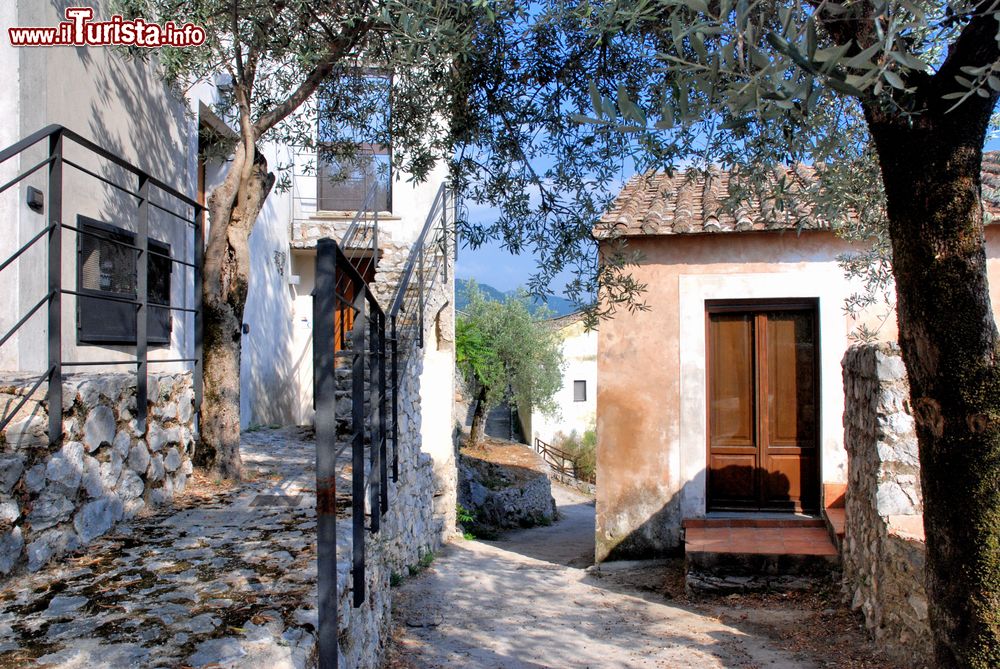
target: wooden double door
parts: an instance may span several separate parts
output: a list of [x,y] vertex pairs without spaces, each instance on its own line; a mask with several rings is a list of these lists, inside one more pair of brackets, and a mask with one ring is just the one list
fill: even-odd
[[709,510],[763,510],[818,511],[820,480],[818,330],[816,301],[729,302],[707,304],[708,442],[707,502]]

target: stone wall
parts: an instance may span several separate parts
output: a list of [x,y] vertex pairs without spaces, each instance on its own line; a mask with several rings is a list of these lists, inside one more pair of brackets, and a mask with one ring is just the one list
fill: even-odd
[[[360,608],[353,608],[352,578],[350,573],[352,540],[350,520],[338,520],[338,574],[340,667],[373,668],[381,666],[389,636],[391,617],[391,580],[405,576],[431,554],[438,550],[454,531],[456,480],[455,460],[450,434],[444,436],[447,443],[426,443],[421,384],[439,370],[425,368],[424,360],[438,339],[434,315],[450,304],[450,283],[439,282],[425,299],[424,348],[413,351],[404,375],[400,380],[398,413],[399,421],[399,481],[389,483],[389,507],[377,534],[366,533],[366,600]],[[381,305],[387,308],[409,252],[409,246],[384,242],[373,289]],[[452,401],[452,393],[447,396],[432,401]],[[349,373],[338,382],[349,382]],[[338,407],[338,415],[348,415]]]
[[932,654],[924,581],[924,546],[918,452],[904,365],[897,345],[884,343],[851,347],[843,360],[846,405],[844,419],[849,478],[846,500],[846,532],[843,550],[844,588],[853,608],[862,610],[869,629],[887,652],[908,666],[922,666]]
[[[140,433],[135,415],[135,374],[82,374],[65,376],[63,395],[63,444],[50,448],[48,434],[48,410],[44,383],[0,435],[0,576],[7,576],[24,568],[35,571],[52,559],[83,546],[108,531],[120,520],[131,518],[145,508],[170,503],[175,492],[183,490],[192,471],[191,458],[194,447],[194,395],[190,373],[149,375],[149,414],[147,434]],[[34,379],[9,374],[0,381],[0,401],[6,415],[30,389]]]
[[550,524],[556,520],[556,505],[552,495],[547,463],[525,444],[524,449],[526,457],[534,456],[535,461],[533,472],[522,466],[511,467],[464,455],[459,458],[459,503],[476,519],[474,525],[464,528],[478,534],[484,532],[487,536],[499,530]]
[[366,599],[360,608],[354,608],[351,569],[351,524],[349,520],[338,521],[338,574],[340,666],[373,669],[380,666],[390,634],[391,610],[391,580],[404,576],[427,555],[439,549],[444,535],[443,520],[433,514],[434,470],[432,459],[421,451],[420,429],[419,378],[421,367],[418,359],[411,361],[401,385],[399,479],[389,487],[389,507],[378,534],[366,533],[366,564],[365,569]]

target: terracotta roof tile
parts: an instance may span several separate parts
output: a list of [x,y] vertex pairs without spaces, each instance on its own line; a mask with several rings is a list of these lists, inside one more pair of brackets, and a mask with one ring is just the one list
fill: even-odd
[[[707,172],[700,170],[677,171],[672,176],[662,172],[651,172],[631,177],[596,227],[595,233],[598,237],[621,236],[690,234],[806,229],[829,230],[831,226],[829,221],[815,218],[810,204],[791,198],[779,202],[772,196],[758,197],[750,192],[737,170],[727,171],[712,166]],[[982,172],[983,198],[988,221],[1000,220],[1000,152],[984,153]],[[781,183],[784,189],[792,193],[801,192],[811,187],[815,179],[815,168],[804,164],[796,164],[789,167],[780,166],[767,175],[767,182],[773,186]]]

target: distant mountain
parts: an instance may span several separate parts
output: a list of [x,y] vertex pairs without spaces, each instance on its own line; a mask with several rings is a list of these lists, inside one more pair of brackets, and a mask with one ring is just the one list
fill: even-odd
[[[550,311],[552,317],[564,316],[577,310],[571,301],[561,297],[549,296],[545,299],[534,298],[533,302],[537,305],[543,305]],[[469,295],[468,290],[469,280],[456,278],[456,308],[461,312],[469,305]],[[476,282],[479,289],[488,300],[501,301],[516,293],[516,291],[501,291],[487,284]]]

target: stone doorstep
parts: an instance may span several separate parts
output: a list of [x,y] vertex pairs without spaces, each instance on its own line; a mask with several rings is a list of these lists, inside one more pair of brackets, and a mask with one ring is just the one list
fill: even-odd
[[740,516],[712,518],[691,518],[683,520],[682,525],[683,529],[720,528],[785,528],[808,527],[825,527],[824,521],[820,518],[808,516],[790,516],[786,518],[756,517],[751,514]]
[[[771,583],[772,577],[824,577],[839,567],[840,560],[838,552],[831,540],[821,519],[805,519],[796,526],[760,526],[756,527],[720,525],[685,528],[685,567],[690,585],[697,589],[698,583],[708,576],[718,579],[751,577],[761,582]],[[740,580],[741,589],[748,584]],[[756,577],[767,577],[762,581]]]
[[847,483],[835,483],[825,482],[822,487],[824,508],[828,509],[833,508],[844,508],[846,505],[846,499]]

